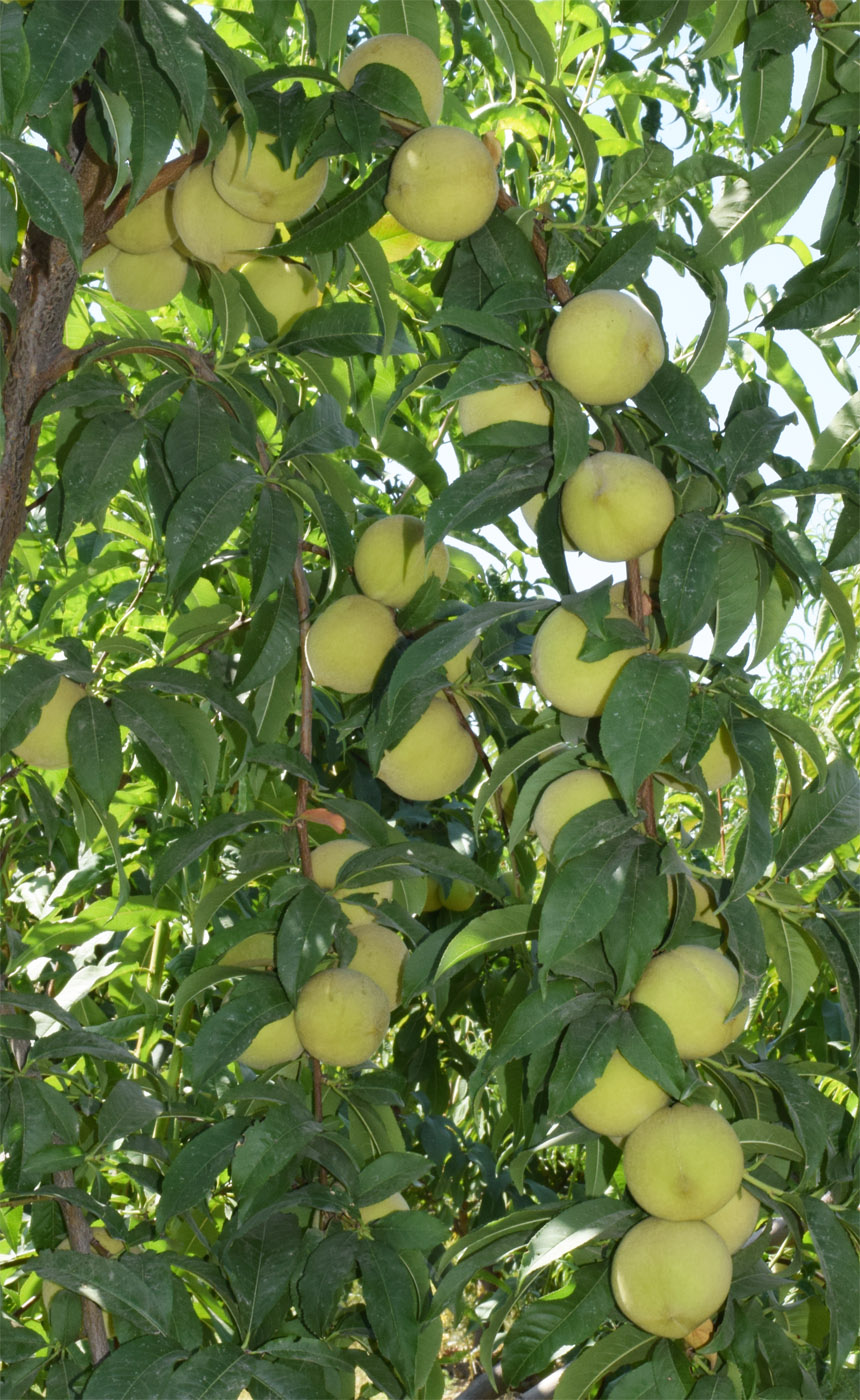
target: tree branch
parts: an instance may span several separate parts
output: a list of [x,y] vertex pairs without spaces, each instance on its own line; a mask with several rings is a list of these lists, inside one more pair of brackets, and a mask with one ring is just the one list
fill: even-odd
[[[95,1302],[81,1294],[83,1327],[89,1346],[93,1364],[97,1366],[110,1352],[102,1310]],[[91,1251],[94,1238],[92,1231],[80,1208],[60,1196],[58,1202],[64,1221],[71,1249],[87,1256]],[[74,1174],[69,1170],[60,1170],[53,1174],[54,1184],[59,1188],[70,1189],[75,1187]]]
[[[79,272],[65,243],[41,230],[31,220],[27,226],[19,263],[13,277],[9,294],[18,315],[14,327],[3,317],[3,349],[9,366],[2,394],[2,407],[6,425],[6,439],[0,466],[0,580],[4,577],[13,548],[25,525],[27,496],[39,439],[40,425],[32,422],[33,409],[43,393],[79,363],[81,352],[71,357],[62,339]],[[77,146],[74,126],[69,154],[84,208],[83,255],[105,244],[108,229],[124,214],[129,194],[121,195],[107,211],[104,206],[115,176],[88,145]],[[142,198],[148,198],[177,179],[198,157],[196,150],[165,164]]]

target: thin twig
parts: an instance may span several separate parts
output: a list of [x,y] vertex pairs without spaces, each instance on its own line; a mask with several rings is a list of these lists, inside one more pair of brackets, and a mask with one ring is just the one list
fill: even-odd
[[[293,566],[293,579],[299,617],[299,653],[301,698],[300,719],[300,753],[310,763],[313,751],[312,740],[313,706],[311,673],[306,654],[306,640],[310,625],[310,601],[307,581],[300,552]],[[300,777],[297,784],[295,825],[298,840],[302,873],[308,878],[313,878],[307,824],[305,817],[311,785],[306,778]],[[310,1056],[312,1069],[314,1114],[316,1122],[323,1118],[322,1094],[322,1074],[320,1061]],[[327,1174],[321,1169],[320,1180],[325,1183]]]
[[[640,568],[638,557],[634,557],[626,561],[627,582],[626,587],[626,603],[628,612],[635,625],[644,633],[645,629],[645,617]],[[655,840],[657,836],[657,826],[654,799],[653,780],[650,776],[644,780],[637,793],[637,805],[645,811],[645,829],[648,836]]]

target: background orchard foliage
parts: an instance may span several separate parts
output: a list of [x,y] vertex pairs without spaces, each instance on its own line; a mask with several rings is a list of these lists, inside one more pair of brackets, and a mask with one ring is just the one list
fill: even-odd
[[[849,1075],[860,1013],[857,925],[857,385],[843,353],[857,332],[858,20],[853,0],[621,0],[613,5],[562,0],[248,0],[193,6],[178,0],[39,0],[0,6],[0,229],[6,428],[0,495],[3,798],[4,1395],[115,1397],[438,1397],[481,1369],[518,1393],[564,1366],[558,1397],[844,1397],[856,1392],[856,1093]],[[730,1301],[700,1350],[643,1333],[617,1311],[607,1282],[610,1251],[638,1215],[618,1172],[619,1150],[559,1107],[592,1083],[615,1046],[674,1092],[717,1103],[737,1128],[766,1223],[736,1259]],[[676,645],[710,628],[660,705],[632,680],[612,725],[560,717],[529,686],[528,651],[545,600],[571,593],[578,562],[561,547],[557,494],[590,442],[654,457],[673,484],[679,509],[659,586],[662,629]],[[128,311],[80,267],[122,205],[220,142],[230,108],[292,149],[332,160],[324,199],[290,231],[283,250],[312,267],[325,298],[278,341],[238,275],[194,264],[182,295],[157,314]],[[301,842],[325,840],[335,826],[373,847],[350,867],[396,878],[384,915],[414,949],[389,1039],[371,1069],[256,1077],[236,1062],[259,1025],[281,1013],[345,925],[302,872]],[[704,290],[711,309],[695,343],[670,345],[667,363],[634,402],[590,414],[552,383],[553,428],[461,437],[454,405],[463,393],[532,376],[553,315],[553,287],[631,289],[661,319],[648,271],[660,259]],[[444,121],[499,138],[504,199],[487,225],[462,245],[428,245],[391,264],[369,230],[382,213],[388,162],[415,107],[410,83],[346,94],[333,78],[345,50],[373,31],[414,33],[439,53],[446,73]],[[444,588],[431,579],[398,622],[412,639],[380,691],[353,699],[309,688],[299,659],[305,618],[348,578],[357,526],[393,509],[423,517],[429,543],[447,536],[453,566]],[[733,1050],[692,1066],[644,1035],[625,999],[669,923],[665,875],[689,870],[714,890],[754,1013]],[[455,797],[428,805],[400,801],[374,778],[375,764],[442,683],[440,664],[479,635],[465,686],[486,763]],[[629,812],[573,821],[551,870],[528,832],[544,784],[584,757],[605,761],[631,800]],[[748,288],[750,322],[730,327],[725,275],[777,238],[825,170],[818,241],[790,240],[798,270],[781,285]],[[70,727],[70,772],[37,772],[10,754],[62,673],[90,685]],[[780,340],[792,328],[811,337],[844,392],[845,405],[827,427]],[[278,929],[277,978],[227,976],[216,960],[245,933]],[[697,760],[725,721],[744,766],[718,803],[702,786]],[[636,834],[635,790],[655,769],[690,783],[665,797],[657,840]],[[785,456],[770,384],[780,384],[816,439],[810,461]],[[470,911],[422,913],[425,876],[472,881],[479,895]],[[56,1248],[91,1222],[130,1247],[117,1258]],[[737,371],[737,392],[721,419],[707,396],[721,363]],[[359,1208],[401,1190],[412,1208],[364,1227]],[[536,542],[515,510],[548,488]],[[626,873],[614,904],[599,876],[612,855]],[[671,938],[689,928],[692,910],[680,903]],[[108,1353],[94,1299],[111,1314]],[[42,1280],[65,1285],[46,1310]]]

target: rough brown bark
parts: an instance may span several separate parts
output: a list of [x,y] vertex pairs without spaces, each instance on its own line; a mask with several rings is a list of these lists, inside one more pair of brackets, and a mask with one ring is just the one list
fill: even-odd
[[[90,1349],[93,1364],[96,1365],[108,1355],[110,1348],[106,1333],[103,1313],[98,1304],[81,1294],[83,1327]],[[85,1255],[90,1253],[93,1242],[93,1235],[89,1225],[80,1208],[61,1197],[58,1202],[63,1216],[70,1245],[73,1250]],[[75,1187],[74,1174],[68,1170],[61,1170],[54,1173],[55,1186],[68,1189]]]
[[[30,221],[27,228],[18,264],[9,291],[18,316],[14,327],[2,318],[3,348],[8,367],[2,398],[6,437],[0,465],[0,581],[5,573],[12,551],[25,523],[27,494],[39,438],[39,425],[31,422],[34,408],[43,393],[75,366],[64,346],[63,333],[79,272],[64,242],[47,234]],[[82,198],[85,217],[83,255],[104,244],[108,229],[124,214],[128,195],[123,195],[106,211],[103,204],[113,186],[114,174],[87,145],[71,150],[74,176]],[[196,159],[196,151],[166,164],[147,191],[145,199],[172,182]]]

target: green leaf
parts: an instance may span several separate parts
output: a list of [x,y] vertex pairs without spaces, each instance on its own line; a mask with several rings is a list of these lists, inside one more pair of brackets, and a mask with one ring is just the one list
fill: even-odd
[[206,94],[207,74],[201,47],[187,28],[183,9],[165,0],[140,0],[140,21],[143,34],[151,47],[161,67],[170,79],[179,94],[185,119],[191,132],[196,132],[200,126]]
[[638,843],[626,870],[619,904],[602,930],[601,941],[609,963],[615,975],[617,996],[626,995],[636,984],[651,956],[665,935],[669,920],[668,883],[658,864],[658,848],[652,840]]
[[583,1351],[565,1370],[555,1390],[555,1400],[587,1400],[598,1382],[623,1366],[627,1367],[647,1356],[655,1344],[654,1337],[628,1323],[624,1323]]
[[485,1082],[495,1069],[513,1059],[522,1058],[557,1038],[574,1013],[574,983],[564,980],[550,982],[545,996],[539,991],[530,992],[515,1008],[498,1035],[494,1037],[493,1046],[480,1062],[477,1071],[481,1082]]
[[657,224],[646,220],[623,227],[607,241],[593,259],[578,268],[572,289],[578,294],[584,291],[601,289],[624,290],[638,280],[647,270],[656,249],[659,232]]
[[384,338],[380,353],[383,358],[387,358],[399,324],[398,306],[394,299],[391,272],[387,258],[378,241],[369,232],[355,239],[349,245],[362,276],[371,294]]
[[274,490],[263,490],[260,495],[249,542],[249,555],[251,566],[251,595],[248,608],[254,609],[290,576],[296,560],[299,536],[299,521],[294,503],[282,492]]
[[196,811],[205,788],[214,789],[220,753],[218,737],[207,716],[194,706],[180,702],[169,700],[127,687],[122,693],[114,696],[113,703],[119,723],[130,728],[168,772],[174,777]]
[[849,759],[839,758],[829,765],[824,782],[817,780],[805,789],[793,802],[776,851],[777,877],[782,876],[805,865],[813,865],[835,848],[854,838],[860,829],[860,778]]
[[831,1321],[830,1340],[830,1357],[833,1374],[838,1375],[849,1354],[856,1344],[856,1321],[859,1307],[857,1261],[855,1249],[839,1215],[827,1204],[814,1196],[807,1196],[803,1202],[807,1223],[825,1279],[825,1295]]
[[697,511],[677,517],[669,528],[661,549],[661,605],[669,646],[676,645],[694,636],[714,611],[723,531],[722,524]]
[[[302,1317],[309,1331],[322,1336],[329,1331],[339,1306],[342,1294],[354,1277],[359,1242],[355,1234],[338,1229],[330,1229],[309,1255],[298,1288]],[[410,1278],[408,1288],[411,1295],[412,1287]]]
[[80,0],[71,11],[64,0],[42,0],[27,18],[26,37],[30,52],[30,70],[24,102],[27,111],[34,115],[43,115],[66,94],[71,85],[83,77],[99,49],[107,43],[119,17],[119,0]]
[[451,939],[446,946],[435,974],[437,981],[461,963],[479,955],[517,946],[528,936],[532,910],[532,905],[514,905],[490,911],[473,919]]
[[[380,33],[402,33],[411,35],[420,39],[435,53],[439,53],[439,22],[435,0],[378,0],[378,20]],[[338,0],[332,0],[336,6]]]
[[835,260],[829,257],[815,261],[790,278],[784,285],[783,294],[764,318],[763,325],[769,329],[811,329],[830,324],[852,314],[856,307],[856,261],[853,246]]
[[298,1258],[301,1245],[301,1230],[296,1216],[284,1212],[271,1214],[228,1236],[222,1254],[222,1265],[237,1303],[241,1328],[254,1346],[256,1338],[261,1338],[260,1328],[274,1308],[286,1309],[292,1270],[287,1262]]
[[587,207],[591,206],[595,199],[594,182],[600,158],[595,138],[590,128],[570,100],[569,94],[563,86],[547,85],[544,90],[546,96],[575,147],[585,173],[587,182]]
[[153,866],[152,889],[155,894],[178,873],[187,868],[214,844],[253,825],[279,823],[281,817],[269,811],[249,809],[243,812],[225,814],[215,818],[169,842],[160,852]]
[[177,1362],[187,1354],[170,1339],[151,1335],[133,1337],[110,1351],[90,1376],[84,1391],[86,1400],[140,1400],[141,1395],[155,1395],[161,1393],[170,1383]]
[[296,596],[291,579],[286,579],[275,597],[262,603],[255,612],[243,644],[240,661],[236,670],[235,683],[244,691],[252,691],[281,672],[292,662],[297,652],[299,640],[299,623]]
[[[310,353],[332,357],[369,354],[374,355],[381,354],[385,337],[379,334],[375,308],[353,302],[341,302],[324,304],[301,315],[281,342],[281,348],[286,355]],[[393,353],[399,355],[414,353],[414,348],[401,325],[390,348]],[[296,251],[291,240],[290,246],[291,252]]]
[[524,463],[516,459],[510,466],[505,458],[496,458],[472,469],[450,483],[429,507],[425,523],[425,543],[429,547],[446,535],[476,529],[497,520],[501,515],[508,514],[523,504],[545,484],[548,459],[542,456],[535,462],[533,452],[528,452],[529,461]]
[[531,368],[519,353],[500,346],[480,346],[463,357],[440,395],[440,405],[445,406],[465,395],[477,393],[504,383],[529,382],[533,377]]
[[559,1353],[589,1339],[613,1310],[614,1304],[609,1283],[609,1271],[605,1265],[585,1264],[577,1268],[575,1290],[572,1297],[561,1300],[549,1299],[527,1304],[517,1316],[505,1335],[502,1362],[505,1379],[509,1386],[517,1387],[526,1377],[544,1372]]
[[776,1088],[788,1111],[797,1138],[801,1145],[806,1163],[805,1180],[814,1180],[825,1152],[833,1150],[843,1115],[842,1110],[828,1099],[798,1071],[798,1063],[769,1061],[756,1063],[752,1068],[766,1081]]
[[637,1212],[635,1207],[620,1201],[614,1201],[604,1196],[594,1200],[582,1200],[562,1211],[539,1229],[524,1253],[521,1264],[521,1275],[524,1279],[597,1240],[621,1236],[632,1222]]
[[0,752],[5,752],[18,746],[38,721],[42,709],[56,693],[61,674],[60,669],[41,657],[27,656],[16,662],[3,676],[3,683],[0,687]]
[[295,1003],[300,988],[314,971],[331,946],[335,934],[343,928],[345,920],[337,900],[328,892],[308,881],[288,905],[278,926],[276,945],[277,971],[281,982],[291,1003]]
[[77,1143],[78,1131],[77,1115],[72,1105],[59,1091],[33,1075],[16,1077],[4,1098],[4,1139],[6,1144],[7,1158],[4,1169],[6,1189],[24,1191],[38,1184],[41,1174],[31,1168],[31,1161],[36,1153],[56,1143],[71,1147]]
[[781,1017],[782,1034],[786,1032],[804,1005],[818,974],[819,961],[810,948],[808,938],[799,921],[808,914],[808,906],[803,903],[778,909],[760,902],[758,908],[768,954],[776,969],[786,1000],[786,1005]]
[[0,141],[0,155],[10,167],[21,198],[32,221],[46,233],[65,243],[74,262],[79,267],[82,259],[83,209],[80,193],[71,175],[48,151],[21,141],[5,138]]
[[344,446],[357,446],[359,436],[344,424],[340,409],[335,399],[323,393],[312,406],[299,412],[291,422],[285,436],[282,451],[285,458],[294,458],[302,454],[315,453],[332,453]]
[[148,1251],[138,1256],[127,1254],[120,1258],[105,1258],[96,1254],[82,1255],[73,1250],[40,1252],[30,1263],[31,1269],[41,1277],[89,1297],[105,1310],[127,1319],[144,1331],[170,1337],[174,1334],[169,1256]]
[[746,13],[746,0],[715,0],[712,27],[706,43],[696,54],[698,61],[723,56],[732,52],[733,48],[742,42],[747,27],[744,22]]
[[180,108],[173,85],[153,62],[149,49],[129,23],[121,19],[114,27],[108,45],[112,86],[128,100],[132,113],[132,127],[130,145],[131,183],[129,200],[132,205],[147,188],[166,160],[178,130],[180,119]]
[[21,110],[22,98],[27,86],[30,67],[30,54],[23,26],[23,11],[19,6],[9,4],[0,11],[0,128],[13,135],[21,127],[16,118],[26,114]]
[[92,80],[97,103],[88,107],[87,114],[88,125],[96,126],[98,113],[100,112],[112,147],[113,161],[116,168],[114,183],[105,200],[105,209],[109,208],[118,194],[128,182],[131,154],[132,113],[128,103],[123,95],[114,92],[97,74],[93,73]]
[[846,454],[857,442],[860,437],[860,393],[855,393],[840,409],[824,430],[816,442],[810,463],[810,470],[819,471],[846,464]]
[[57,543],[65,543],[73,532],[75,523],[86,520],[97,520],[126,483],[144,440],[144,424],[126,413],[110,413],[92,419],[86,423],[62,464],[63,501],[62,524]]
[[720,448],[719,463],[725,488],[732,491],[740,478],[750,473],[757,473],[764,462],[768,460],[786,424],[794,421],[794,415],[781,417],[765,403],[732,415]]
[[[322,64],[327,67],[346,44],[349,28],[359,8],[359,0],[316,0],[307,0],[307,8],[313,20],[316,51]],[[379,32],[389,32],[382,28]]]
[[754,252],[768,243],[797,209],[838,150],[839,143],[831,136],[828,128],[812,128],[806,127],[777,154],[767,158],[744,179],[738,179],[707,216],[697,241],[697,249],[702,263],[711,269],[746,261]]
[[360,185],[350,188],[330,204],[305,216],[291,225],[289,248],[290,256],[299,257],[332,251],[358,238],[380,219],[385,212],[384,199],[388,178],[388,163],[380,162]]
[[686,1083],[686,1070],[679,1057],[671,1031],[659,1015],[643,1004],[632,1003],[619,1022],[617,1048],[627,1061],[642,1074],[654,1081],[672,1098],[680,1098]]
[[70,714],[66,731],[72,770],[76,779],[82,788],[98,807],[106,810],[118,787],[122,776],[123,766],[120,735],[117,721],[104,703],[91,696],[85,696],[73,708]]
[[384,1355],[395,1367],[407,1387],[407,1394],[412,1392],[419,1333],[416,1308],[417,1301],[411,1273],[393,1249],[378,1240],[359,1242],[357,1253],[366,1311],[375,1337]]
[[424,107],[420,92],[406,72],[388,63],[366,63],[355,75],[351,90],[357,97],[386,114],[423,126],[431,125]]
[[293,1008],[277,978],[268,973],[248,974],[234,984],[230,999],[204,1021],[192,1044],[189,1059],[189,1072],[193,1083],[203,1086],[226,1065],[237,1060],[262,1028],[272,1021],[287,1017]]
[[249,1377],[251,1360],[239,1346],[222,1340],[218,1345],[203,1346],[188,1359],[182,1362],[171,1374],[169,1384],[171,1400],[194,1400],[205,1396],[207,1400],[229,1400],[240,1393]]
[[746,47],[741,80],[741,108],[746,146],[748,151],[764,145],[779,131],[789,112],[794,71],[791,54],[781,54],[762,64],[760,55]]
[[100,1143],[107,1144],[135,1133],[152,1123],[164,1110],[164,1104],[139,1084],[127,1079],[121,1079],[114,1084],[98,1112],[98,1130]]
[[652,138],[646,138],[643,143],[610,162],[604,181],[606,210],[618,206],[629,209],[636,208],[642,201],[651,197],[653,189],[671,178],[673,167],[673,153],[667,146]]
[[697,389],[702,391],[721,367],[727,346],[729,330],[729,313],[725,294],[715,296],[711,303],[710,310],[687,367],[687,373]]
[[625,834],[567,861],[548,887],[541,914],[538,950],[541,966],[549,971],[560,961],[568,962],[580,947],[598,934],[612,916],[621,898],[626,873],[634,847]]
[[680,662],[648,652],[633,657],[625,664],[611,688],[600,722],[600,743],[622,797],[631,809],[635,808],[638,789],[646,777],[653,773],[684,733],[690,686],[687,670]]
[[660,427],[666,436],[666,445],[673,447],[685,458],[701,467],[711,476],[716,476],[717,464],[710,424],[710,408],[708,402],[696,387],[692,379],[667,360],[635,398],[638,407]]
[[164,438],[165,457],[172,478],[180,492],[198,476],[211,469],[228,461],[232,455],[228,416],[213,390],[192,380],[185,388],[178,407]]
[[604,1070],[617,1046],[622,1012],[604,998],[591,993],[583,993],[576,998],[568,1026],[562,1038],[549,1086],[549,1112],[558,1116],[569,1112],[572,1106],[591,1089]]
[[252,468],[244,463],[232,462],[212,467],[195,477],[181,493],[171,510],[167,523],[165,539],[168,585],[174,594],[198,577],[203,567],[243,521],[257,490],[257,478]]
[[718,573],[715,593],[716,615],[711,656],[724,659],[746,630],[753,617],[760,594],[759,563],[761,557],[752,542],[745,538],[730,535],[723,540],[718,556]]
[[519,350],[522,344],[521,337],[502,319],[480,310],[474,310],[454,305],[443,307],[432,316],[425,326],[425,330],[430,331],[446,325],[456,327],[479,339],[487,340],[514,350]]
[[771,1155],[795,1162],[803,1162],[803,1152],[795,1135],[781,1124],[758,1118],[754,1119],[737,1119],[732,1122],[732,1127],[742,1146],[746,1158]]
[[360,1207],[377,1203],[413,1184],[429,1173],[433,1165],[429,1158],[414,1152],[386,1152],[366,1165],[359,1174],[359,1191],[357,1202]]

